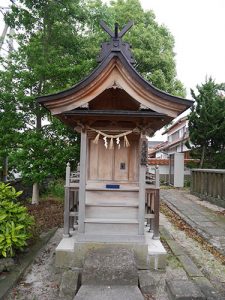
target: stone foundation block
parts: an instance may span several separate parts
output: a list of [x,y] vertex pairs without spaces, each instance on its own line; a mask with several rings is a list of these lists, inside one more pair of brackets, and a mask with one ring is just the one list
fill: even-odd
[[172,300],[206,300],[206,298],[201,291],[192,281],[188,280],[166,280],[166,290],[168,294],[169,299]]
[[138,285],[138,274],[134,257],[134,251],[122,248],[112,249],[104,248],[89,252],[85,260],[82,275],[82,284],[89,285],[110,285],[108,286],[117,285]]
[[59,294],[59,299],[68,300],[72,300],[74,297],[79,287],[79,272],[70,270],[66,270],[62,275],[62,277]]
[[154,294],[160,281],[161,277],[159,276],[161,272],[160,271],[157,275],[157,271],[143,270],[139,271],[138,270],[139,281],[139,285],[140,289],[143,294]]
[[75,300],[144,300],[144,299],[138,287],[136,286],[101,286],[87,285],[83,285],[78,292],[74,299]]
[[167,254],[160,254],[158,255],[149,255],[149,269],[152,270],[165,270],[167,265]]

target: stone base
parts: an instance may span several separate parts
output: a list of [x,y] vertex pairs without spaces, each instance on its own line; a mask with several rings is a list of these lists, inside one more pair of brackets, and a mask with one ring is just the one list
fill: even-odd
[[144,299],[138,287],[136,286],[104,286],[83,285],[80,289],[74,299],[75,300],[114,300],[119,299],[140,300],[144,300]]
[[201,291],[192,281],[188,280],[170,280],[166,281],[166,289],[170,300],[206,300],[205,296],[203,295]]
[[166,251],[160,241],[161,240],[153,240],[152,237],[153,234],[147,231],[147,228],[144,236],[122,236],[117,235],[104,237],[104,236],[91,235],[91,238],[84,234],[82,235],[78,234],[76,230],[71,233],[71,237],[64,237],[56,249],[56,267],[63,268],[82,268],[84,263],[84,259],[90,251],[101,249],[110,249],[123,248],[132,250],[135,254],[135,258],[138,269],[153,269],[164,268],[166,264]]

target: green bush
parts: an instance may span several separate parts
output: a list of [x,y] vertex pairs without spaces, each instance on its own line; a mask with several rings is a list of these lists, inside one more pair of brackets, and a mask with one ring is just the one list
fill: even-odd
[[64,180],[62,180],[58,179],[58,180],[50,182],[47,189],[46,194],[51,197],[57,198],[61,200],[65,199],[64,198],[64,187],[65,183]]
[[16,192],[14,188],[10,187],[8,184],[0,183],[0,256],[6,257],[10,257],[14,256],[17,250],[22,250],[27,245],[27,241],[31,236],[31,228],[34,223],[34,218],[27,213],[27,208],[19,204],[13,202],[22,192]]
[[6,184],[2,182],[0,182],[0,201],[7,200],[11,201],[15,201],[22,193],[22,191],[17,192],[14,187],[13,187],[8,184]]

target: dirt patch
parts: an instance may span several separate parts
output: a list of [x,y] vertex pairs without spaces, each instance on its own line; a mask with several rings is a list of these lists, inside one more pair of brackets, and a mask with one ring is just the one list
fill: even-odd
[[51,229],[57,227],[62,227],[63,225],[63,215],[64,209],[63,204],[61,201],[53,199],[54,198],[49,198],[45,200],[41,200],[39,204],[37,205],[27,204],[25,205],[32,216],[34,216],[35,220],[35,234],[38,235]]

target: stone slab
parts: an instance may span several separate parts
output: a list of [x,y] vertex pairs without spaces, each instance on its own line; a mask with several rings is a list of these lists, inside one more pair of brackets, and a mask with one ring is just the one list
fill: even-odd
[[77,271],[67,270],[62,274],[62,278],[60,286],[59,294],[59,298],[65,300],[72,300],[74,297],[78,289],[79,285],[79,272]]
[[136,286],[115,286],[117,285],[111,286],[99,286],[87,285],[83,285],[79,290],[77,294],[74,299],[75,300],[123,300],[121,299],[128,300],[144,300],[144,299],[138,287]]
[[94,250],[89,252],[85,259],[84,264],[82,275],[82,284],[89,285],[89,284],[96,285],[138,285],[138,274],[133,251],[128,249],[122,248],[111,249],[109,248],[101,248],[103,249]]
[[198,286],[207,299],[208,300],[224,300],[224,296],[222,296],[215,290],[213,286],[207,278],[203,277],[197,277],[192,279],[194,280],[194,281]]
[[143,294],[151,294],[155,292],[159,283],[161,279],[161,272],[146,270],[140,270],[142,271],[138,271],[139,281],[139,286]]
[[206,298],[201,291],[192,281],[186,280],[166,280],[166,290],[168,294],[169,299],[172,300],[206,300]]
[[186,255],[181,255],[179,256],[178,257],[178,258],[182,265],[185,270],[190,277],[203,277],[204,275],[202,273],[190,258]]
[[184,248],[178,244],[175,240],[167,240],[167,243],[175,256],[185,255],[184,254]]
[[221,228],[215,226],[214,228],[210,227],[204,228],[203,230],[210,234],[214,236],[224,237],[225,235],[225,230]]
[[116,249],[121,247],[127,249],[134,251],[135,255],[136,262],[139,269],[144,269],[148,268],[148,260],[147,262],[148,254],[148,245],[146,242],[142,243],[132,242],[128,243],[104,242],[78,242],[76,233],[69,238],[63,238],[59,245],[56,249],[56,256],[55,263],[56,267],[61,268],[83,268],[84,260],[86,256],[89,251],[108,248],[109,249]]
[[11,258],[0,258],[0,274],[3,271],[8,271],[12,270],[15,265],[15,263],[13,259]]
[[160,234],[162,239],[166,239],[167,241],[170,240],[174,240],[173,236],[172,236],[168,230],[165,230],[167,229],[163,226],[159,226],[159,228]]
[[216,228],[218,227],[215,223],[208,221],[207,222],[203,221],[195,221],[199,226],[203,228],[207,227]]

